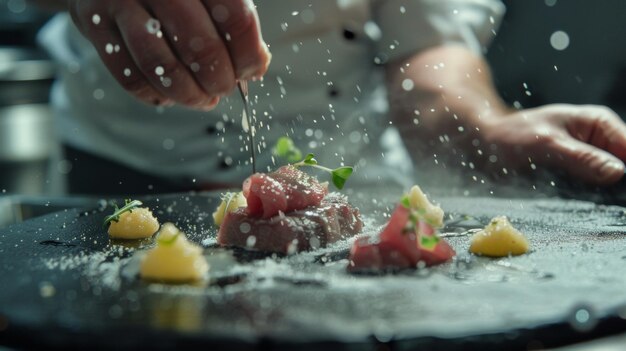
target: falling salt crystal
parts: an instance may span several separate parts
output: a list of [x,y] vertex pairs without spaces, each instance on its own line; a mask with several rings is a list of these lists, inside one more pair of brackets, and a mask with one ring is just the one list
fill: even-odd
[[157,66],[155,69],[155,74],[159,76],[163,75],[165,72],[164,68],[161,66]]
[[192,71],[193,72],[198,72],[200,69],[200,65],[198,63],[194,62],[190,64],[190,68]]
[[125,68],[123,72],[124,76],[129,77],[131,74],[131,70],[129,68]]
[[94,14],[92,17],[92,22],[96,25],[97,25],[101,22],[101,18],[98,14]]
[[103,90],[101,89],[96,89],[93,91],[93,95],[94,99],[98,100],[102,100],[104,98],[105,94]]
[[45,281],[39,284],[40,295],[45,298],[49,298],[55,295],[56,291],[55,287],[49,282]]
[[314,236],[309,239],[309,243],[312,249],[316,249],[320,247],[321,244],[319,239],[315,236]]
[[225,34],[224,36],[226,41],[231,41],[231,39],[232,39],[230,34],[229,33],[225,33]]
[[120,51],[121,48],[119,47],[121,46],[116,44],[114,47],[114,52],[116,52],[116,53]]
[[367,36],[371,39],[375,41],[376,41],[380,40],[382,36],[382,32],[380,28],[376,23],[372,21],[369,21],[364,24],[364,31]]
[[556,31],[551,35],[550,39],[550,43],[553,48],[560,51],[564,50],[568,47],[570,43],[570,39],[568,34],[566,32],[562,31]]
[[105,46],[105,52],[108,54],[112,54],[114,50],[114,48],[113,44],[109,43],[108,42]]
[[293,16],[296,16],[300,13],[298,11],[294,11],[290,14]]
[[414,87],[414,81],[408,78],[403,80],[401,85],[403,90],[408,91],[412,90]]
[[597,321],[594,310],[589,306],[584,305],[580,305],[573,308],[572,313],[569,319],[570,324],[572,327],[574,329],[581,332],[587,332],[592,330],[596,325]]
[[403,6],[401,6],[400,9],[400,13],[404,14],[405,12],[406,14],[406,8]]
[[167,138],[163,140],[162,145],[163,149],[167,150],[171,150],[174,149],[175,145],[175,141],[173,139]]
[[290,255],[297,253],[297,249],[298,241],[299,240],[295,239],[288,245],[287,250],[287,254]]
[[[250,131],[250,126],[248,123],[247,113],[245,108],[244,107],[242,114],[242,118],[241,122],[243,131],[247,133]],[[254,136],[256,131],[255,128],[252,128],[252,133]]]
[[[248,223],[246,222],[244,222],[240,224],[239,228],[240,232],[244,234],[249,233],[251,229],[251,225]],[[249,241],[249,238],[248,239]]]
[[301,12],[300,16],[304,24],[310,24],[314,22],[315,20],[315,13],[310,9],[306,9]]
[[[253,248],[255,246],[256,242],[256,236],[252,235],[249,235],[246,241],[246,247],[249,248]],[[246,224],[248,223],[243,223]]]
[[168,77],[162,77],[161,80],[162,85],[167,88],[168,86],[169,88],[172,84],[172,80]]
[[160,22],[157,19],[151,18],[146,22],[146,28],[149,33],[157,35],[156,34],[161,31],[160,30],[161,26]]

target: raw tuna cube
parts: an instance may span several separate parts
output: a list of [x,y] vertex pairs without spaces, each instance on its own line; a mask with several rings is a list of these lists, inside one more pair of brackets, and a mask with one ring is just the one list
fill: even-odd
[[348,203],[346,197],[337,193],[331,193],[317,206],[313,206],[300,210],[279,214],[270,218],[263,218],[251,216],[244,207],[227,214],[220,228],[218,235],[218,243],[227,246],[234,246],[261,251],[283,253],[293,253],[306,250],[315,249],[359,233],[363,227],[359,211]]
[[247,211],[252,217],[270,218],[279,214],[279,212],[287,213],[292,211],[299,210],[312,206],[318,206],[328,191],[327,187],[319,183],[316,178],[309,175],[290,165],[279,168],[274,172],[267,174],[256,173],[244,181],[243,188],[243,193],[247,200],[248,205]]

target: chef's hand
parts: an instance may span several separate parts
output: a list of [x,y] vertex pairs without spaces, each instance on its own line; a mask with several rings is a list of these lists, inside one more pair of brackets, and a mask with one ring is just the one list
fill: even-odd
[[[626,126],[612,110],[602,106],[550,105],[518,111],[510,109],[501,99],[494,86],[489,67],[483,57],[460,45],[443,45],[423,50],[408,58],[387,65],[387,78],[391,112],[395,124],[416,161],[429,162],[434,159],[437,163],[464,164],[471,160],[473,166],[489,173],[503,175],[503,168],[523,172],[541,168],[567,172],[572,178],[596,185],[607,185],[615,183],[624,176],[624,162],[626,158]],[[404,83],[407,78],[413,82],[412,89],[405,89]]]
[[260,77],[266,72],[271,56],[261,36],[257,12],[251,0],[190,0],[180,1],[158,0],[69,0],[69,12],[80,31],[93,43],[105,65],[116,79],[125,89],[144,102],[160,105],[182,104],[192,108],[207,110],[215,107],[221,97],[230,93],[234,88],[237,80],[247,80]]
[[505,117],[490,119],[482,128],[483,141],[488,145],[494,145],[498,148],[495,153],[501,161],[494,164],[520,170],[529,169],[531,163],[538,167],[564,170],[572,177],[595,185],[608,185],[617,182],[624,174],[624,161],[626,161],[626,125],[613,111],[606,107],[591,105],[579,106],[575,105],[556,104],[514,112]]

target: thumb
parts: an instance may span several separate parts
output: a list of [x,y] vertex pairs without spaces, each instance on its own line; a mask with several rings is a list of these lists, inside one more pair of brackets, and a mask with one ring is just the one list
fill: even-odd
[[556,154],[556,162],[558,166],[565,170],[572,176],[585,182],[597,185],[608,185],[613,184],[620,180],[624,174],[624,163],[619,159],[610,153],[591,145],[585,143],[571,137],[565,137],[557,140],[551,143],[549,153]]

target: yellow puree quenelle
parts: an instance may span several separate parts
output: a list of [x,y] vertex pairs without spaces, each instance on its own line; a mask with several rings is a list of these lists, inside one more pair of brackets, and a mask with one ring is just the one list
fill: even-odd
[[172,223],[165,223],[162,227],[156,239],[156,246],[148,251],[143,257],[140,266],[140,274],[142,278],[151,280],[178,283],[191,282],[202,280],[207,274],[209,267],[203,255],[203,249],[199,246],[187,240],[186,235],[181,231]]
[[469,250],[472,253],[479,255],[494,257],[505,257],[511,255],[520,255],[529,251],[529,242],[518,230],[514,228],[505,216],[500,216],[492,219],[488,225],[482,230],[474,234],[470,240],[471,244]]

